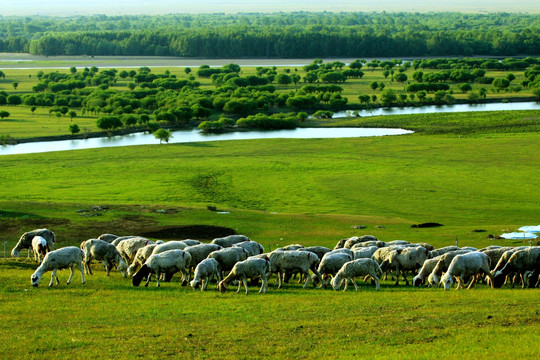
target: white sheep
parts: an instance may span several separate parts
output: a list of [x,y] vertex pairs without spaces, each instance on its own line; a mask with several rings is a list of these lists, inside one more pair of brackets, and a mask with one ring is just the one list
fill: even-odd
[[346,262],[334,277],[331,282],[332,287],[337,291],[339,290],[343,279],[345,279],[344,291],[346,291],[350,280],[355,287],[356,291],[358,291],[358,286],[353,278],[361,276],[360,277],[370,276],[375,281],[376,290],[380,290],[379,278],[382,274],[381,269],[376,261],[371,259],[359,259]]
[[421,267],[429,255],[429,251],[425,248],[420,246],[418,247],[407,247],[403,249],[396,249],[389,253],[387,257],[380,266],[384,271],[391,269],[395,269],[396,277],[396,281],[395,286],[399,285],[399,277],[400,273],[408,286],[409,284],[406,274],[407,271],[413,271]]
[[202,242],[198,240],[190,239],[189,239],[180,240],[187,245],[185,246],[193,246],[202,244]]
[[354,245],[363,243],[367,242],[378,241],[378,240],[375,236],[371,235],[366,235],[359,237],[355,236],[348,239],[347,239],[343,245],[344,249],[345,248],[351,249]]
[[70,246],[55,250],[47,253],[44,258],[42,263],[32,275],[31,278],[31,282],[33,286],[37,287],[40,282],[42,275],[46,272],[52,270],[51,280],[48,287],[54,286],[52,285],[55,278],[57,286],[59,282],[56,274],[58,269],[70,268],[71,272],[67,282],[69,285],[74,275],[74,266],[77,265],[81,273],[83,285],[85,282],[85,277],[82,263],[84,256],[84,251],[74,246]]
[[300,248],[296,250],[299,251],[309,251],[314,253],[320,258],[318,259],[322,259],[324,255],[332,250],[326,247],[320,246],[312,246],[310,247]]
[[209,254],[215,251],[222,249],[222,247],[218,245],[214,244],[200,244],[186,247],[183,251],[189,252],[192,258],[191,263],[191,267],[194,268],[202,261],[207,258]]
[[447,246],[445,247],[436,249],[431,251],[431,257],[434,258],[444,254],[451,251],[455,251],[460,250],[460,247],[456,246]]
[[431,259],[427,259],[424,263],[422,267],[419,271],[417,275],[413,278],[413,287],[417,287],[424,283],[427,277],[430,275],[440,259],[442,255],[440,255],[436,257]]
[[42,259],[50,249],[48,247],[46,239],[40,236],[35,236],[32,240],[32,250],[34,254],[34,260],[39,264],[41,263]]
[[211,244],[215,244],[220,246],[224,248],[230,247],[235,244],[247,241],[251,241],[250,240],[247,236],[243,235],[231,235],[224,237],[220,238],[216,238],[211,241]]
[[371,258],[375,252],[379,249],[377,246],[372,246],[368,247],[364,247],[354,248],[353,246],[354,259],[367,258]]
[[443,254],[440,258],[435,267],[431,273],[428,277],[429,286],[438,286],[440,282],[440,279],[442,275],[448,268],[451,262],[455,256],[471,252],[467,250],[456,250],[452,251]]
[[245,249],[248,253],[248,257],[251,256],[258,255],[264,253],[265,249],[262,245],[254,241],[247,241],[239,243],[233,245],[233,247],[241,247]]
[[188,246],[182,241],[168,241],[157,245],[153,250],[153,254],[155,254],[170,250],[181,249],[179,250],[183,250]]
[[92,260],[94,259],[102,261],[105,266],[107,276],[109,276],[111,268],[116,267],[121,272],[124,277],[126,277],[126,271],[128,267],[122,258],[115,246],[103,240],[95,239],[91,239],[84,242],[83,249],[85,251],[84,266],[86,273],[92,275],[92,272],[90,266]]
[[128,236],[124,236],[118,237],[112,241],[110,242],[115,246],[117,246],[121,241],[129,239],[138,237],[139,236],[130,235]]
[[540,247],[528,247],[527,249],[519,250],[512,255],[504,267],[493,274],[494,279],[493,282],[494,286],[500,287],[500,285],[506,276],[511,273],[515,273],[519,274],[523,283],[523,289],[526,285],[525,276],[525,272],[531,271],[529,287],[535,287],[537,284],[540,271]]
[[120,236],[118,236],[113,234],[109,234],[108,233],[100,235],[97,239],[100,240],[107,241],[105,242],[111,243],[116,239]]
[[127,275],[131,277],[132,276],[136,273],[145,262],[152,253],[157,244],[149,244],[137,250],[136,254],[131,264],[128,268],[127,271]]
[[202,260],[196,267],[193,280],[189,283],[194,290],[201,284],[201,291],[205,291],[209,282],[212,278],[217,278],[218,284],[221,280],[221,268],[218,262],[212,258]]
[[244,248],[238,247],[228,247],[213,252],[209,254],[207,258],[213,258],[217,260],[221,267],[222,272],[226,272],[230,271],[237,262],[241,261],[246,260],[248,256],[248,252]]
[[312,280],[311,276],[309,273],[309,269],[315,274],[322,284],[322,279],[317,269],[320,261],[316,254],[306,251],[307,252],[297,251],[281,251],[277,250],[270,253],[269,257],[271,273],[277,274],[278,282],[278,288],[281,288],[283,279],[285,273],[300,273],[305,275],[307,279],[304,285],[304,289]]
[[147,287],[150,281],[152,274],[156,274],[158,288],[160,285],[160,276],[163,272],[165,275],[165,281],[169,281],[176,272],[181,272],[182,276],[182,281],[185,281],[187,277],[187,269],[190,267],[191,255],[183,250],[178,249],[176,250],[170,250],[157,254],[152,254],[146,261],[138,272],[134,274],[132,282],[134,286],[138,286],[144,277],[148,278],[145,285]]
[[138,249],[139,249],[149,244],[153,244],[154,242],[148,239],[141,237],[130,237],[123,240],[118,243],[116,247],[120,254],[122,256],[126,263],[132,263]]
[[244,285],[247,295],[248,293],[248,288],[247,279],[257,279],[260,277],[262,280],[262,284],[259,293],[267,293],[267,272],[269,272],[270,264],[269,260],[264,258],[249,258],[247,259],[236,263],[229,274],[218,284],[218,289],[222,292],[226,292],[228,284],[235,280],[240,280],[237,293],[240,291],[242,283]]
[[350,254],[340,251],[334,250],[325,254],[322,258],[317,269],[320,274],[323,281],[322,286],[325,287],[329,284],[327,280],[328,276],[334,276],[341,268],[344,264],[354,259]]
[[292,244],[279,248],[278,248],[273,251],[293,251],[298,250],[302,248],[304,248],[304,246],[300,244]]
[[466,276],[474,276],[473,277],[468,288],[471,289],[475,284],[477,279],[476,275],[482,273],[486,275],[491,279],[491,283],[493,284],[493,278],[490,272],[490,258],[484,253],[475,251],[464,254],[456,255],[453,259],[448,269],[441,278],[441,282],[444,286],[445,291],[449,289],[453,283],[453,278],[456,277],[458,284],[456,290],[463,287],[463,277]]
[[357,243],[351,247],[351,250],[362,249],[362,248],[375,246],[379,248],[386,247],[388,246],[386,242],[380,241],[376,240],[378,241],[367,241],[359,243]]
[[[492,272],[491,270],[492,276],[494,274],[503,268],[514,253],[520,250],[523,250],[529,247],[517,247],[509,250],[505,250],[504,252],[499,259],[494,268],[492,263],[492,268]],[[506,283],[510,274],[509,273],[506,277],[505,281],[505,285]],[[493,284],[497,287],[499,287],[502,285],[500,284]],[[516,274],[516,276],[520,276],[521,278],[520,274]],[[513,283],[512,286],[514,285]]]
[[11,252],[11,257],[19,257],[20,250],[24,249],[32,250],[32,241],[35,236],[40,236],[47,241],[47,245],[49,249],[55,249],[54,245],[55,243],[55,234],[51,231],[47,229],[37,229],[25,233],[21,236],[19,240]]

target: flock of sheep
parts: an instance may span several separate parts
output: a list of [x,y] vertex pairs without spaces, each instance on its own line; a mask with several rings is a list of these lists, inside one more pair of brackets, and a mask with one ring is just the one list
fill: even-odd
[[414,273],[413,285],[443,286],[446,291],[457,281],[457,289],[462,288],[467,282],[470,289],[478,280],[487,282],[492,288],[500,287],[510,281],[512,285],[519,282],[522,287],[537,287],[540,282],[540,247],[511,247],[491,246],[481,249],[452,246],[436,249],[425,243],[414,244],[403,240],[383,242],[370,235],[340,240],[333,249],[320,246],[304,247],[298,244],[291,245],[266,253],[263,246],[243,235],[233,235],[215,239],[208,243],[189,239],[180,241],[156,242],[139,236],[119,236],[107,234],[82,242],[80,248],[70,246],[54,250],[55,234],[47,229],[38,229],[23,234],[11,253],[13,257],[18,257],[21,249],[33,251],[35,259],[40,265],[31,277],[32,285],[37,287],[44,273],[52,271],[50,286],[59,282],[56,273],[58,269],[71,268],[68,285],[73,278],[75,264],[80,269],[83,285],[86,273],[92,275],[91,260],[101,261],[108,276],[112,269],[117,269],[126,277],[131,277],[133,285],[138,286],[144,278],[147,286],[155,274],[157,286],[163,281],[170,281],[174,274],[181,272],[183,285],[189,283],[194,290],[200,288],[203,292],[212,280],[216,279],[218,290],[224,292],[232,282],[238,282],[238,293],[243,285],[248,294],[248,280],[256,284],[261,280],[260,294],[267,292],[269,276],[276,274],[276,282],[278,289],[296,275],[306,288],[310,283],[339,290],[343,284],[346,291],[350,282],[358,290],[355,278],[370,279],[378,291],[380,277],[390,275],[395,277],[397,286],[401,276],[408,286],[407,274]]

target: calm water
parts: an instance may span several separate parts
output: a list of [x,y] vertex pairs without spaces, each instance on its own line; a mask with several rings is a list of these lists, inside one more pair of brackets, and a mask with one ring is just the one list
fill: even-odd
[[[313,138],[337,138],[364,137],[407,134],[413,132],[408,130],[398,129],[370,128],[299,128],[292,130],[260,131],[236,132],[220,134],[204,134],[197,130],[190,130],[174,131],[169,143],[178,143],[201,142],[223,140],[267,139],[276,138],[294,138],[298,139]],[[69,140],[25,143],[21,144],[4,146],[0,147],[0,155],[7,155],[71,150],[110,147],[155,144],[159,144],[159,142],[152,134],[140,133],[127,135],[101,138],[94,138],[78,140]]]
[[[358,112],[360,117],[364,117],[386,115],[422,114],[429,113],[456,112],[492,111],[525,110],[540,110],[540,103],[536,102],[518,102],[514,103],[498,103],[476,104],[466,104],[431,106],[394,108],[383,108],[373,109],[372,111],[362,110]],[[333,118],[352,116],[352,111],[343,111],[334,113]]]

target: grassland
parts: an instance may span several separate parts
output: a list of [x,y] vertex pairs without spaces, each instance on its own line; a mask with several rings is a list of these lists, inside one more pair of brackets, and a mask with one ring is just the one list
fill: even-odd
[[[404,126],[418,132],[407,136],[351,139],[259,140],[137,146],[0,157],[0,240],[5,240],[8,252],[23,231],[47,226],[58,235],[58,246],[73,245],[102,233],[137,234],[166,227],[196,224],[226,226],[263,244],[268,250],[290,243],[333,246],[339,238],[370,233],[383,240],[401,239],[428,242],[437,247],[456,243],[480,247],[492,244],[522,245],[522,241],[490,240],[486,236],[540,223],[540,193],[537,172],[540,165],[538,126],[539,111],[466,114],[449,114],[332,120],[331,126]],[[268,295],[198,292],[183,288],[176,280],[159,288],[134,288],[116,272],[107,278],[101,268],[82,285],[77,273],[71,286],[66,286],[67,271],[60,272],[61,286],[47,289],[48,274],[39,288],[31,288],[29,279],[36,266],[29,259],[0,259],[1,358],[130,358],[134,356],[149,358],[393,358],[418,359],[539,358],[540,298],[539,289],[490,289],[483,285],[467,292],[394,286],[385,280],[379,293],[366,283],[360,292],[339,293],[322,289],[303,290],[295,282],[278,291],[271,287]],[[440,228],[414,229],[411,224],[430,221],[445,224]],[[98,205],[107,208],[100,216],[87,216],[82,210]],[[53,121],[37,109],[35,123]],[[230,213],[226,214],[205,210],[210,204]],[[352,229],[352,225],[365,225],[365,230]]]

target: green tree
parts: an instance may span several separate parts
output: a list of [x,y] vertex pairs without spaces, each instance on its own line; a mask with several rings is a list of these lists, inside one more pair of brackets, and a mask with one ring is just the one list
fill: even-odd
[[77,116],[77,113],[74,111],[72,110],[68,112],[68,114],[70,117],[70,118],[72,122],[73,118]]
[[34,104],[33,107],[32,105],[30,109],[32,113],[33,115],[34,113],[37,108]]
[[407,75],[403,73],[398,73],[393,76],[393,79],[400,83],[406,82],[408,79]]
[[71,74],[75,74],[77,71],[76,67],[72,66],[71,68],[70,66],[70,70],[69,68]]
[[69,131],[70,131],[72,135],[74,135],[80,132],[80,129],[78,125],[76,124],[70,124],[69,127]]
[[18,95],[14,94],[7,96],[7,104],[12,105],[18,105],[22,104],[22,98]]
[[103,130],[107,130],[107,131],[122,127],[122,122],[120,118],[116,116],[104,116],[106,117],[101,117],[96,120],[96,126],[101,129]]
[[506,79],[498,78],[494,80],[492,84],[498,92],[499,91],[508,88],[510,84],[510,81]]
[[186,67],[184,70],[185,74],[188,75],[192,72],[192,69],[190,67]]
[[278,74],[276,77],[276,82],[280,85],[288,86],[288,85],[292,83],[292,81],[291,76],[290,76],[286,74]]
[[458,89],[464,93],[468,93],[467,92],[472,90],[472,86],[471,85],[467,83],[463,83],[458,85]]
[[381,104],[384,106],[390,106],[397,101],[397,96],[394,90],[390,89],[385,89],[387,90],[382,91],[381,96]]
[[376,90],[379,86],[379,83],[375,81],[374,81],[369,84],[371,85],[369,85],[372,90]]
[[0,118],[2,119],[6,118],[10,116],[10,113],[7,111],[0,111]]
[[130,90],[134,90],[136,88],[136,84],[132,82],[130,82],[129,84],[128,82],[128,87]]
[[160,145],[164,140],[167,144],[172,136],[172,133],[168,130],[161,128],[157,130],[153,133],[153,134],[155,138],[160,140]]
[[18,82],[13,82],[12,85],[15,90],[16,90],[19,84]]

